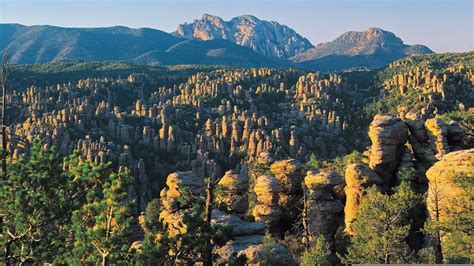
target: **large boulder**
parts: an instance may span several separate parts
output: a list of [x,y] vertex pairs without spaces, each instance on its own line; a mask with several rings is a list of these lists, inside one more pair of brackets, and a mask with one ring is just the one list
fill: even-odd
[[272,176],[266,175],[262,175],[257,178],[254,188],[254,191],[256,195],[257,203],[253,209],[252,214],[255,218],[256,221],[260,221],[270,226],[274,226],[279,222],[281,215],[281,209],[278,204],[279,200],[279,195],[281,191],[281,186],[277,179]]
[[[439,216],[441,220],[445,219],[449,214],[451,210],[455,210],[457,207],[455,202],[459,195],[463,192],[458,183],[457,184],[457,179],[463,176],[474,179],[474,147],[473,149],[463,150],[449,153],[442,157],[442,159],[434,164],[426,173],[429,189],[428,188],[427,205],[428,209],[431,215],[434,215],[437,203],[439,211]],[[437,202],[433,199],[439,199]]]
[[248,201],[249,179],[247,175],[241,174],[232,170],[228,170],[225,174],[222,179],[218,183],[216,200],[217,204],[222,206],[228,211],[232,213],[242,214],[246,212],[248,208]]
[[346,185],[345,189],[346,199],[346,203],[344,209],[344,213],[345,231],[350,234],[354,233],[353,232],[351,226],[357,214],[358,209],[362,199],[365,194],[366,189],[374,185],[379,188],[384,184],[384,181],[378,176],[376,172],[371,169],[366,165],[361,163],[354,163],[347,166],[345,172],[345,181]]
[[246,249],[239,252],[237,257],[245,256],[247,260],[246,263],[249,265],[259,265],[263,260],[267,260],[276,264],[277,265],[296,265],[295,261],[292,254],[287,247],[278,243],[276,243],[266,247],[262,244],[258,245],[253,245]]
[[258,222],[247,222],[238,217],[238,216],[226,213],[217,209],[213,209],[211,219],[211,225],[215,226],[216,225],[230,227],[231,231],[230,235],[233,237],[238,236],[261,235],[265,235],[265,230],[266,228],[264,223]]
[[438,160],[442,158],[445,154],[449,153],[450,149],[448,143],[448,127],[441,118],[432,118],[425,121],[425,126],[427,130],[431,147],[435,154]]
[[369,128],[369,136],[372,142],[370,157],[370,167],[376,171],[387,183],[391,182],[400,163],[400,158],[403,151],[403,147],[408,139],[408,129],[404,121],[397,117],[389,115],[376,115]]
[[331,170],[312,170],[308,171],[304,182],[307,189],[306,212],[307,229],[309,233],[309,241],[312,242],[316,240],[318,236],[324,236],[327,240],[332,241],[340,223],[344,206],[342,202],[337,197],[334,191],[334,187],[343,183],[342,178],[337,175],[337,173]]
[[[426,173],[428,181],[428,194],[426,200],[428,210],[430,219],[441,222],[450,222],[446,220],[451,217],[456,217],[458,213],[466,213],[466,204],[470,204],[466,200],[467,197],[472,197],[472,187],[468,187],[462,186],[460,181],[466,185],[466,180],[470,185],[474,180],[474,147],[473,149],[463,150],[449,153],[442,157],[442,159],[434,164]],[[442,247],[450,239],[450,232],[444,232],[441,237],[441,241]],[[442,252],[446,252],[445,248]]]
[[281,185],[283,193],[288,194],[293,194],[301,190],[301,182],[303,181],[303,177],[301,173],[301,163],[294,159],[289,159],[287,160],[282,160],[274,162],[270,167],[271,172],[272,172]]
[[282,219],[288,220],[290,222],[295,220],[300,213],[301,206],[300,205],[300,201],[302,193],[302,186],[303,176],[301,172],[301,164],[298,160],[292,159],[288,159],[286,160],[280,160],[273,163],[270,167],[271,172],[272,172],[281,185],[281,191],[279,195],[279,204],[281,208],[282,212]]
[[168,175],[166,183],[168,187],[164,188],[160,193],[160,197],[163,207],[163,209],[160,214],[160,219],[164,225],[168,227],[171,236],[179,233],[183,234],[187,232],[187,228],[183,221],[185,214],[195,201],[202,196],[204,185],[202,181],[191,172],[176,172]]

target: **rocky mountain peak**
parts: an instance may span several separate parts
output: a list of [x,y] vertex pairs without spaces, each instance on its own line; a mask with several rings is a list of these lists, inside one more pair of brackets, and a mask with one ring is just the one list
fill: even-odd
[[[334,63],[334,57],[353,57],[356,61],[351,64],[355,67],[368,64],[364,61],[366,57],[374,57],[378,58],[376,67],[384,66],[393,61],[409,55],[420,54],[433,53],[428,47],[421,45],[408,45],[403,42],[401,38],[397,37],[394,33],[375,27],[371,27],[363,31],[351,31],[344,33],[334,40],[330,42],[320,43],[315,47],[299,55],[293,56],[292,61],[301,63],[306,62],[311,62],[310,67],[314,67],[314,61],[326,58],[332,58]],[[372,62],[375,60],[370,60],[367,62]]]
[[251,15],[244,15],[233,18],[229,21],[225,21],[219,17],[207,14],[204,14],[200,20],[195,20],[191,23],[180,24],[177,29],[173,34],[176,36],[192,39],[204,40],[223,39],[228,40],[242,46],[248,47],[261,54],[268,57],[285,59],[302,53],[314,46],[305,38],[296,33],[295,31],[287,26],[278,23],[261,20]]

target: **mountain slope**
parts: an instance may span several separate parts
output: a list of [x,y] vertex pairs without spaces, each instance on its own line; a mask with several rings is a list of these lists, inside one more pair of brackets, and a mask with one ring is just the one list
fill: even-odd
[[288,66],[289,64],[284,61],[280,61],[265,57],[246,47],[240,46],[225,40],[211,40],[207,41],[193,40],[186,40],[175,45],[165,51],[154,50],[141,55],[130,61],[141,64],[158,65],[189,64],[212,65],[220,65],[240,67],[277,66]]
[[361,32],[350,31],[343,34],[332,42],[322,43],[304,53],[295,56],[291,58],[292,61],[306,67],[314,69],[327,70],[339,69],[357,67],[383,67],[391,62],[410,55],[433,53],[428,47],[421,45],[405,45],[402,40],[393,33],[377,28],[370,28]]
[[78,59],[92,61],[113,60],[126,60],[137,56],[151,50],[164,50],[177,43],[183,40],[162,31],[147,28],[135,29],[124,27],[94,28],[66,28],[50,26],[28,26],[5,24],[0,24],[0,36],[6,36],[5,40],[1,43],[0,50],[4,49],[11,44],[10,51],[12,63],[42,63],[63,60],[76,60]]
[[233,18],[229,21],[225,21],[220,17],[204,14],[200,20],[194,20],[193,23],[187,24],[187,23],[179,25],[177,30],[173,34],[176,36],[192,39],[204,40],[223,39],[231,41],[239,45],[249,47],[255,51],[267,57],[280,58],[288,58],[301,53],[313,47],[309,41],[298,34],[292,29],[285,25],[272,21],[260,20],[252,15],[246,15]]

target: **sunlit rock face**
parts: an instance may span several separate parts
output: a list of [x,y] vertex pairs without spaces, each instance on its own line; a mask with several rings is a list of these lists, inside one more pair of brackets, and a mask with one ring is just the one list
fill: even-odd
[[245,15],[233,18],[229,21],[225,21],[220,17],[204,14],[202,18],[191,23],[187,24],[180,24],[174,35],[190,39],[208,40],[219,39],[223,39],[231,41],[239,45],[248,47],[264,56],[276,58],[288,58],[301,53],[313,47],[309,41],[298,34],[292,29],[285,25],[272,21],[260,20],[252,15]]

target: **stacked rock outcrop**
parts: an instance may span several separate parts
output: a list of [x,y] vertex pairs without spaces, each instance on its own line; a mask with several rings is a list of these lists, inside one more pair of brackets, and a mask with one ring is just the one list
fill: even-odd
[[268,175],[262,175],[257,178],[254,188],[254,191],[256,195],[257,202],[252,212],[252,214],[255,218],[256,221],[260,221],[264,223],[269,227],[275,226],[279,221],[281,217],[282,212],[279,203],[279,195],[281,191],[281,186],[277,179],[272,176]]
[[[427,198],[427,206],[431,216],[434,217],[438,215],[440,220],[444,220],[457,211],[459,211],[456,201],[463,192],[458,182],[459,182],[461,178],[474,179],[474,149],[468,149],[449,153],[443,156],[441,160],[437,162],[426,172],[429,188]],[[436,214],[436,210],[439,210],[438,214]]]
[[347,166],[345,172],[345,178],[346,188],[345,186],[346,201],[344,209],[344,213],[345,231],[350,234],[354,233],[351,228],[351,225],[357,214],[357,211],[367,188],[374,186],[380,189],[383,186],[384,182],[378,175],[376,172],[371,169],[366,165],[361,163],[354,163]]
[[183,222],[184,215],[189,208],[202,196],[204,187],[202,180],[200,179],[191,172],[176,172],[169,175],[166,182],[167,187],[162,190],[160,194],[163,209],[160,214],[160,219],[163,223],[169,229],[170,235],[181,233],[182,234],[186,233],[186,226]]
[[228,170],[219,182],[218,184],[216,200],[217,204],[220,205],[228,211],[228,212],[238,214],[243,214],[247,211],[249,203],[248,201],[249,179],[247,175],[243,173],[239,173],[232,170]]
[[404,150],[404,145],[408,139],[408,129],[404,122],[400,118],[389,115],[376,115],[369,128],[369,136],[372,142],[372,145],[370,151],[370,167],[376,171],[387,185],[394,181],[392,179],[399,166],[401,157]]
[[311,242],[315,241],[320,236],[324,236],[330,243],[334,238],[334,236],[340,224],[340,221],[343,215],[344,204],[338,199],[334,190],[334,187],[344,182],[342,178],[335,172],[330,170],[309,170],[304,180],[304,182],[307,189],[307,197],[305,205],[307,228],[309,240]]
[[302,186],[303,176],[301,172],[301,163],[294,159],[289,159],[285,160],[280,160],[275,162],[270,166],[270,170],[281,185],[281,191],[279,194],[279,204],[282,210],[282,218],[289,220],[294,220],[300,213],[301,206],[300,201],[302,193]]

